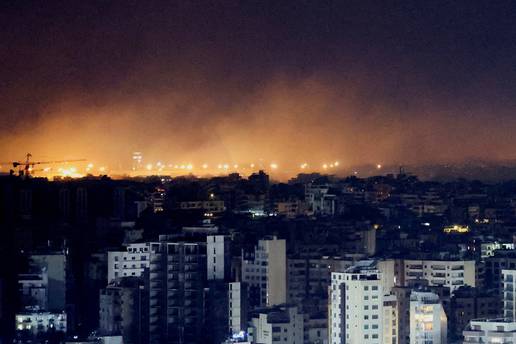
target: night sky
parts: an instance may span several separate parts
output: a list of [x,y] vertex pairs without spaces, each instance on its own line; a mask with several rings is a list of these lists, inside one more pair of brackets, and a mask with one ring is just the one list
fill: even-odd
[[259,1],[2,1],[0,9],[0,160],[20,159],[27,151],[42,159],[82,157],[111,164],[129,164],[131,151],[140,149],[146,158],[173,161],[249,161],[260,158],[287,163],[339,159],[343,164],[448,162],[477,159],[516,159],[516,2],[509,1],[407,1],[393,5],[390,1]]

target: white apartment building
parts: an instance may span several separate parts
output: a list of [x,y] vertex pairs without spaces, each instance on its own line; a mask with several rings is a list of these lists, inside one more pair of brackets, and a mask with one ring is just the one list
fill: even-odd
[[259,310],[252,316],[251,325],[249,329],[250,342],[254,344],[302,344],[304,340],[304,325],[303,314],[298,312],[297,308],[285,305]]
[[516,270],[502,270],[503,284],[503,292],[504,314],[504,318],[515,320],[516,308]]
[[144,269],[149,267],[149,259],[150,255],[149,251],[150,243],[135,243],[133,244],[129,244],[126,251],[108,251],[108,283],[119,277],[135,276],[138,277],[143,273]]
[[253,253],[242,255],[242,281],[248,284],[250,288],[250,296],[253,300],[251,303],[255,306],[269,306],[284,304],[287,300],[287,288],[286,283],[287,279],[286,266],[286,244],[285,240],[273,237],[260,240]]
[[343,272],[333,272],[330,292],[331,296],[329,318],[329,344],[379,344],[383,342],[383,312],[384,298],[381,274],[378,270],[374,269],[372,261],[363,261]]
[[516,343],[516,322],[512,320],[500,318],[501,319],[487,319],[471,320],[467,329],[463,331],[464,340],[464,344],[476,343],[499,344],[509,344]]
[[494,319],[480,319],[472,320],[468,326],[463,332],[464,339],[464,343],[492,343],[509,344],[516,343],[516,322],[514,317],[515,305],[515,292],[516,270],[502,270],[503,295],[504,311],[504,318]]
[[412,291],[410,298],[410,344],[447,344],[447,317],[438,295],[432,292],[416,291]]
[[242,332],[247,330],[247,291],[244,285],[240,282],[232,282],[228,284],[228,313],[228,323],[229,333],[232,335],[236,335]]
[[405,287],[410,280],[427,280],[430,286],[444,286],[450,288],[450,294],[463,285],[476,286],[476,266],[474,260],[463,261],[453,260],[409,260],[404,260],[404,277]]
[[207,276],[208,280],[228,280],[231,274],[231,257],[230,246],[231,240],[229,236],[223,235],[208,235],[206,240],[207,244]]

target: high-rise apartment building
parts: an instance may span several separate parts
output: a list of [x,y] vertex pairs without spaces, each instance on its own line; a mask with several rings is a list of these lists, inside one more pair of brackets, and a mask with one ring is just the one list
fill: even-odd
[[420,291],[412,291],[410,298],[410,344],[447,344],[447,317],[438,295],[432,292]]
[[47,310],[58,312],[64,311],[66,307],[67,267],[67,262],[66,255],[62,252],[50,252],[52,253],[40,254],[34,254],[30,256],[31,263],[45,271],[48,279],[48,295]]
[[361,261],[344,272],[333,272],[330,292],[331,298],[330,302],[329,327],[329,344],[377,344],[383,342],[383,315],[384,297],[381,274],[375,267],[373,261]]
[[206,242],[169,241],[170,238],[165,235],[161,235],[158,242],[150,242],[150,262],[148,282],[149,286],[149,343],[189,344],[204,343],[204,339],[205,311],[206,261]]
[[250,302],[252,306],[269,306],[278,305],[286,303],[287,297],[287,289],[286,282],[287,278],[286,269],[286,244],[285,240],[270,237],[259,241],[253,252],[244,252],[242,259],[242,281],[249,285]]
[[146,326],[148,305],[147,295],[142,280],[136,277],[126,277],[115,280],[105,288],[100,291],[99,304],[99,332],[101,335],[118,336],[122,336],[124,343],[131,344],[142,344],[147,342],[146,330],[149,326]]
[[516,308],[516,270],[502,270],[503,286],[503,310],[504,318],[509,319],[515,320]]
[[343,271],[353,265],[354,260],[352,258],[328,257],[312,258],[290,257],[287,260],[287,273],[288,303],[296,305],[299,309],[308,314],[327,312],[328,296],[328,288],[331,283],[331,272],[336,271]]
[[247,330],[247,288],[245,284],[240,282],[232,282],[228,284],[228,305],[229,303],[228,312],[228,329],[229,329],[228,333],[232,335],[240,333]]
[[230,248],[231,238],[226,235],[208,235],[206,240],[207,246],[207,276],[208,280],[214,280],[229,281],[231,274],[231,253]]

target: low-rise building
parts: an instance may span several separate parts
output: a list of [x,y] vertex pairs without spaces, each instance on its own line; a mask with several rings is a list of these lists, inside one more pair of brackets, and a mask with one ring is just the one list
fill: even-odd
[[16,314],[16,327],[17,333],[23,336],[24,335],[36,336],[41,335],[50,331],[56,331],[66,333],[67,329],[67,317],[65,312],[58,313],[54,313],[46,311],[40,311],[36,309],[26,309],[28,310]]
[[280,305],[274,307],[257,310],[251,316],[249,332],[250,342],[254,344],[294,344],[303,343],[304,337],[303,314],[298,312],[297,307],[285,305]]
[[205,201],[188,201],[180,202],[180,209],[185,210],[202,210],[208,213],[216,214],[217,213],[221,213],[225,211],[224,200],[207,200]]
[[250,305],[260,307],[277,305],[286,303],[287,299],[287,282],[286,259],[286,241],[275,237],[269,237],[259,241],[253,252],[244,252],[242,259],[242,281],[249,285]]

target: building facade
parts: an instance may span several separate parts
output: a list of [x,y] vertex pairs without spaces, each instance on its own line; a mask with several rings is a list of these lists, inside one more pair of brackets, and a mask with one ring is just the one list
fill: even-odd
[[452,294],[457,289],[464,285],[476,287],[476,262],[473,260],[461,261],[463,260],[410,260],[408,259],[403,261],[403,277],[404,285],[408,285],[411,280],[427,280],[429,286],[444,286],[449,288]]
[[148,282],[149,294],[149,342],[159,344],[165,343],[176,344],[192,344],[204,342],[205,313],[206,258],[206,242],[196,242],[170,241],[166,235],[160,235],[159,242],[150,242],[150,262]]
[[208,280],[218,280],[229,281],[231,274],[231,238],[226,235],[208,235],[206,240],[207,244],[207,274]]
[[329,326],[330,331],[329,336],[329,343],[334,344],[341,344],[345,343],[350,344],[379,344],[383,339],[383,312],[384,298],[382,287],[381,273],[377,270],[367,267],[368,268],[358,265],[349,269],[345,272],[336,272],[332,273],[332,281],[330,293],[331,297],[330,303]]
[[412,291],[410,299],[410,344],[447,344],[447,316],[437,294],[431,292],[419,291]]
[[287,299],[287,288],[286,283],[287,279],[286,268],[286,244],[285,240],[270,237],[259,241],[253,252],[244,253],[242,259],[242,281],[249,285],[250,300],[251,306],[256,306],[260,307],[277,305],[286,303]]
[[108,283],[117,278],[124,277],[141,277],[144,269],[149,267],[149,259],[150,255],[149,248],[149,243],[137,243],[128,245],[126,251],[108,251]]
[[294,344],[303,343],[304,338],[303,327],[303,315],[297,311],[296,307],[284,305],[258,310],[251,316],[249,332],[250,342],[254,344]]

